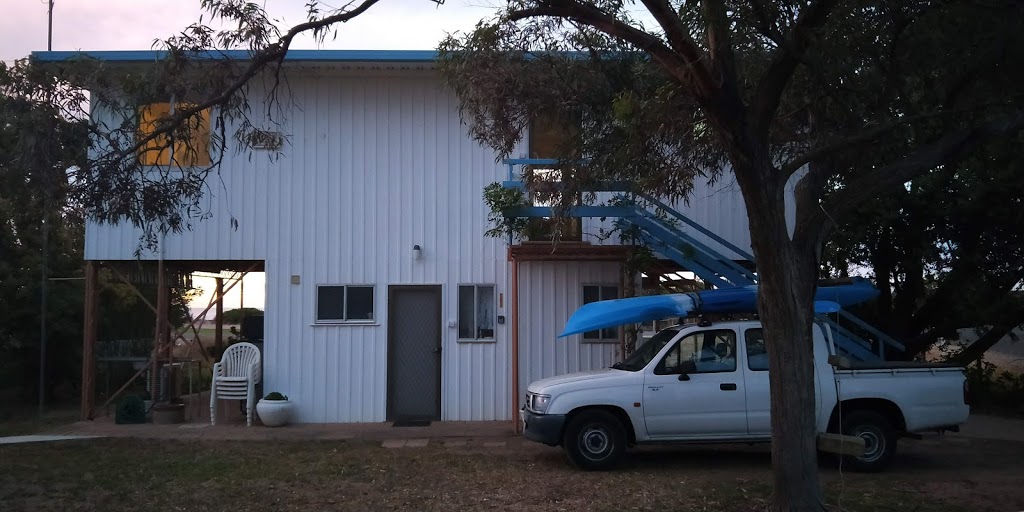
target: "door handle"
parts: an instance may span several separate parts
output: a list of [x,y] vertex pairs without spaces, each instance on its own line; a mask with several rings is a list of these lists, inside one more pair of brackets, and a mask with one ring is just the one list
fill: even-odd
[[438,347],[433,350],[434,355],[435,354],[439,354],[442,352],[442,348],[440,347]]
[[734,383],[723,383],[721,384],[720,385],[720,389],[723,390],[737,390],[737,385]]

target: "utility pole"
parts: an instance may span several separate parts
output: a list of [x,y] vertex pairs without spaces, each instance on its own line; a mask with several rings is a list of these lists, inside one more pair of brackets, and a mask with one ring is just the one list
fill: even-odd
[[48,5],[48,43],[47,47],[48,51],[52,51],[52,28],[53,14],[54,0],[49,0]]
[[[48,256],[48,234],[49,228],[47,220],[49,203],[48,199],[49,193],[48,180],[44,177],[41,181],[43,188],[43,205],[41,231],[42,249],[41,275],[40,324],[40,354],[38,415],[42,417],[44,412],[46,393],[46,356],[47,334]],[[52,51],[52,19],[54,0],[48,0],[48,51]]]

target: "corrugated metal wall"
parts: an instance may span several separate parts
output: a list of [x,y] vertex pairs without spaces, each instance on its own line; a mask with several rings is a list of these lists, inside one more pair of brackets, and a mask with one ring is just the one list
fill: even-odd
[[[206,199],[211,218],[196,221],[191,231],[167,237],[163,246],[166,259],[261,259],[266,261],[265,390],[286,392],[297,404],[299,422],[384,421],[387,389],[387,286],[398,284],[443,284],[442,418],[450,421],[511,419],[509,323],[497,326],[496,343],[458,343],[457,330],[446,325],[456,319],[458,283],[494,283],[503,303],[496,313],[509,317],[509,268],[504,241],[482,236],[488,227],[482,192],[486,184],[506,179],[506,167],[495,162],[495,153],[470,140],[458,116],[457,101],[430,70],[318,71],[292,72],[281,131],[289,138],[283,154],[273,159],[266,153],[228,154],[220,175],[211,180]],[[530,380],[610,365],[618,359],[619,344],[582,343],[579,336],[555,339],[571,313],[582,304],[582,283],[621,283],[617,263],[526,262],[521,267],[521,396]],[[375,284],[375,325],[314,325],[316,284]],[[749,247],[745,214],[736,192],[698,187],[686,213],[742,247]],[[99,226],[89,223],[86,236],[86,258],[96,260],[132,259],[140,233],[129,226]],[[597,218],[584,221],[585,238],[596,243]],[[414,262],[412,248],[416,243],[423,248],[423,259]],[[238,229],[231,229],[231,216],[238,219]],[[299,276],[299,285],[290,284],[292,275]],[[265,110],[254,104],[253,113]]]
[[[386,296],[388,284],[443,283],[445,319],[455,319],[457,308],[457,283],[497,283],[499,293],[507,294],[504,246],[499,240],[485,238],[486,210],[482,197],[483,186],[502,177],[493,152],[467,139],[458,117],[454,98],[430,76],[381,78],[318,78],[303,81],[294,91],[296,104],[306,115],[291,115],[294,153],[278,164],[270,186],[282,197],[269,208],[268,238],[277,242],[268,252],[268,310],[281,310],[280,323],[267,329],[283,339],[301,332],[308,334],[268,350],[268,385],[288,388],[308,400],[300,408],[304,417],[313,421],[383,421],[386,401]],[[496,343],[457,344],[457,330],[444,327],[442,419],[482,420],[508,418],[508,333],[499,331]],[[314,284],[376,283],[378,327],[313,326]],[[303,286],[289,285],[289,275],[302,273]],[[423,248],[423,259],[414,262],[412,248],[416,243]]]
[[[505,304],[496,314],[508,316],[508,268],[504,241],[486,237],[487,211],[481,193],[487,184],[504,179],[504,170],[491,150],[469,140],[457,112],[456,101],[431,71],[406,70],[383,77],[364,72],[340,72],[290,77],[291,106],[280,129],[291,141],[281,156],[272,160],[264,153],[229,155],[222,172],[224,185],[213,179],[208,197],[214,217],[195,224],[193,231],[166,237],[165,259],[265,259],[266,263],[265,389],[286,392],[297,404],[298,422],[384,421],[387,386],[387,286],[397,284],[443,284],[442,419],[475,420],[511,419],[508,324],[497,326],[496,342],[457,343],[457,329],[447,327],[447,321],[457,319],[457,283],[494,283]],[[375,325],[314,325],[316,284],[375,284]],[[138,232],[130,227],[88,226],[86,254],[89,259],[130,259],[138,241]],[[415,244],[422,246],[422,259],[414,262],[412,249]],[[238,230],[231,230],[229,212],[239,220]],[[291,275],[299,276],[301,284],[291,285]]]
[[557,339],[570,315],[582,305],[582,285],[587,284],[601,284],[618,286],[621,294],[621,265],[613,262],[540,262],[530,261],[520,263],[520,355],[519,359],[520,371],[519,388],[520,404],[529,382],[548,377],[610,366],[618,360],[621,347],[619,342],[583,342],[581,334]]

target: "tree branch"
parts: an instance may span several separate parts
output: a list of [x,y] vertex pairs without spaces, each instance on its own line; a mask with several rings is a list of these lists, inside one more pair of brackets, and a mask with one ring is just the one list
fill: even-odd
[[823,203],[821,212],[816,215],[827,217],[829,222],[820,221],[820,226],[811,226],[817,232],[817,240],[823,240],[831,226],[831,220],[841,217],[857,205],[884,192],[887,188],[900,184],[996,137],[1010,135],[1024,128],[1024,110],[1018,110],[1007,118],[991,121],[982,125],[949,134],[930,144],[921,146],[917,151],[895,162],[863,174],[860,178],[849,183]]
[[785,179],[804,166],[820,158],[831,155],[839,151],[848,149],[871,142],[905,124],[925,119],[964,113],[964,111],[934,111],[928,113],[901,117],[836,141],[814,148],[794,158],[782,166],[780,170]]
[[771,22],[764,5],[760,0],[747,0],[756,18],[754,26],[758,29],[759,33],[767,38],[778,46],[784,45],[784,38],[777,25]]
[[783,45],[776,50],[767,70],[758,84],[752,105],[749,123],[756,132],[766,134],[780,102],[782,94],[801,60],[812,43],[813,32],[825,23],[836,4],[837,0],[817,0],[805,8],[793,24]]
[[666,38],[673,50],[681,54],[689,66],[695,77],[695,83],[707,94],[714,90],[714,83],[707,67],[704,53],[691,37],[676,11],[672,7],[667,0],[642,0],[643,4],[656,20],[665,32]]
[[708,45],[713,65],[713,70],[717,72],[724,89],[737,94],[736,89],[737,79],[730,26],[730,21],[725,4],[722,0],[703,0],[701,7],[707,24],[707,33]]
[[645,51],[662,64],[665,69],[682,82],[698,87],[699,83],[707,78],[696,75],[687,61],[668,47],[657,37],[621,21],[592,6],[581,4],[573,0],[549,0],[545,5],[510,12],[508,16],[509,21],[519,21],[527,18],[544,16],[569,19],[598,29],[612,36],[624,40]]

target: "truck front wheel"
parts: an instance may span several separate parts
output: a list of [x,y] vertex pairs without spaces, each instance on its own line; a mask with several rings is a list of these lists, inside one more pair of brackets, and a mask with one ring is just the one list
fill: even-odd
[[842,462],[843,466],[851,468],[856,471],[867,472],[878,472],[885,468],[896,453],[897,435],[890,421],[881,413],[871,410],[857,410],[849,413],[846,417],[842,418],[842,430],[844,435],[860,437],[865,440],[865,452],[861,457],[845,456]]
[[566,427],[563,440],[563,446],[571,462],[579,468],[586,470],[604,470],[614,467],[621,458],[625,450],[626,434],[624,427],[618,418],[609,412],[601,410],[586,410],[572,416]]

